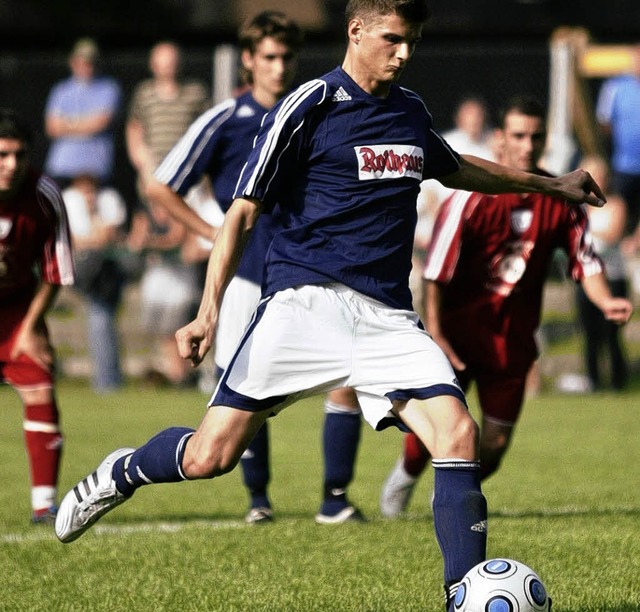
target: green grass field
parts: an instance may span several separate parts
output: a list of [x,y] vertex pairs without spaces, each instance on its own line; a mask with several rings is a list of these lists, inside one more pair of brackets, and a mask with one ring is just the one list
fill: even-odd
[[[22,441],[20,404],[11,389],[0,388],[0,485],[0,563],[5,575],[0,598],[1,611],[167,611],[441,611],[442,566],[429,509],[431,471],[424,476],[406,518],[396,521],[382,520],[377,506],[380,486],[399,453],[401,434],[395,429],[376,434],[365,425],[352,497],[370,520],[364,525],[318,526],[312,520],[320,502],[321,480],[320,445],[321,399],[317,397],[290,408],[271,422],[273,477],[271,491],[278,519],[272,525],[248,527],[242,522],[247,502],[238,471],[212,482],[194,482],[142,488],[130,502],[113,511],[77,542],[62,546],[49,528],[30,526],[26,461]],[[549,394],[528,401],[516,438],[501,471],[483,486],[489,502],[489,555],[517,558],[537,569],[554,600],[554,612],[627,612],[640,610],[640,421],[638,417],[638,389],[619,395],[564,396]],[[138,444],[168,425],[196,425],[208,399],[197,392],[130,389],[107,397],[97,397],[82,383],[62,382],[59,392],[66,441],[61,487],[63,493],[115,447]]]

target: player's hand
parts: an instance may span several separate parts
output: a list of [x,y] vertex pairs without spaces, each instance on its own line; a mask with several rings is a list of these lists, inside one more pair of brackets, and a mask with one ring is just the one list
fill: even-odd
[[11,352],[10,357],[13,361],[22,355],[27,356],[42,368],[48,371],[52,371],[55,357],[53,348],[49,341],[47,334],[42,330],[31,330],[23,329],[18,333]]
[[432,335],[433,339],[443,351],[450,362],[455,371],[462,371],[466,369],[466,365],[457,355],[447,340],[443,336],[438,334],[439,335]]
[[557,179],[560,183],[558,195],[571,203],[579,204],[584,203],[598,207],[602,207],[606,203],[606,198],[600,187],[587,171],[578,169],[562,176]]
[[202,361],[207,353],[213,345],[215,325],[209,325],[196,318],[195,320],[178,330],[175,335],[179,354],[183,359],[190,360],[193,367],[197,367]]
[[605,301],[602,307],[602,311],[606,319],[618,325],[625,325],[629,320],[633,311],[633,307],[629,299],[612,297]]

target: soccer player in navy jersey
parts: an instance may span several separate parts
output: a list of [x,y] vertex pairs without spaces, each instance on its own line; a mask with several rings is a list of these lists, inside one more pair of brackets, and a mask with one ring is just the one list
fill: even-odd
[[346,9],[348,46],[342,66],[295,89],[268,113],[236,187],[235,198],[213,247],[202,301],[196,319],[177,333],[181,354],[198,364],[213,344],[222,299],[246,240],[261,214],[279,204],[284,227],[276,233],[268,252],[261,300],[254,317],[221,380],[199,429],[174,427],[163,431],[138,449],[122,448],[107,456],[97,469],[64,496],[56,522],[56,534],[63,543],[73,541],[107,512],[119,505],[145,484],[214,477],[232,470],[263,421],[306,395],[346,386],[356,390],[363,416],[377,430],[398,422],[415,432],[432,454],[435,473],[434,526],[442,550],[448,609],[452,608],[458,580],[486,555],[486,502],[480,488],[477,442],[478,428],[467,410],[464,396],[446,356],[423,328],[412,306],[408,284],[419,187],[424,178],[437,178],[449,187],[498,193],[540,191],[578,202],[603,205],[603,193],[587,173],[579,170],[560,178],[540,177],[469,156],[458,156],[432,128],[432,118],[418,95],[395,84],[421,36],[429,11],[425,0],[350,0]]
[[[600,310],[606,319],[618,325],[626,324],[633,311],[629,299],[612,296],[603,271],[603,265],[595,250],[586,212],[580,207],[568,207],[562,199],[540,193],[487,195],[480,193],[455,192],[444,203],[436,218],[432,240],[427,250],[424,277],[425,322],[429,331],[449,358],[464,389],[475,383],[482,415],[479,448],[481,481],[496,472],[508,448],[523,405],[527,376],[538,354],[535,335],[540,319],[544,285],[554,252],[561,248],[567,255],[568,275],[583,288],[591,303]],[[545,109],[538,101],[526,96],[516,96],[508,101],[502,113],[498,137],[505,165],[548,177],[538,165],[546,143]],[[392,519],[405,510],[417,482],[429,459],[429,453],[414,433],[405,435],[403,453],[386,480],[382,490],[380,504],[383,515]]]
[[71,239],[63,200],[58,186],[48,177],[30,167],[31,134],[23,120],[11,109],[0,109],[0,383],[7,383],[15,389],[23,404],[25,444],[30,467],[32,518],[33,523],[52,523],[57,503],[57,482],[63,441],[60,427],[58,405],[55,394],[54,352],[44,319],[61,286],[74,284],[74,275]]
[[[220,103],[197,118],[180,141],[174,146],[156,172],[146,191],[151,201],[165,207],[191,230],[205,238],[215,239],[218,229],[207,222],[184,199],[192,187],[207,175],[219,204],[225,213],[231,205],[237,180],[250,152],[264,116],[290,89],[295,73],[297,55],[302,36],[298,26],[281,12],[265,11],[251,18],[240,28],[239,37],[243,77],[248,87],[245,93]],[[323,434],[325,466],[324,500],[315,520],[322,524],[335,524],[362,519],[362,515],[347,499],[346,490],[353,476],[361,425],[360,411],[354,392],[348,389],[330,391],[324,403],[325,421]],[[280,221],[277,211],[260,217],[247,243],[234,277],[227,288],[216,331],[215,362],[218,376],[226,369],[260,299],[266,253]],[[245,485],[249,491],[250,506],[245,520],[251,524],[272,521],[273,513],[267,488],[270,478],[268,425],[264,423],[240,460]]]

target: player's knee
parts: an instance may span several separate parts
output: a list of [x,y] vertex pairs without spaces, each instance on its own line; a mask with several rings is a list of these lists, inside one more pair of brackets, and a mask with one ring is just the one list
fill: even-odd
[[52,404],[54,403],[54,395],[52,386],[44,386],[36,388],[25,388],[17,386],[14,387],[22,402],[25,409],[29,406],[37,405]]
[[458,457],[472,460],[476,458],[479,438],[479,428],[469,414],[457,419],[453,426],[438,436],[438,449],[433,456]]

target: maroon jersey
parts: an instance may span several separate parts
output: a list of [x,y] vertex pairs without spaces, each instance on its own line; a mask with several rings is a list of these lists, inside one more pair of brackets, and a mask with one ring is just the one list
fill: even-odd
[[60,190],[50,178],[31,171],[27,176],[19,193],[10,200],[0,200],[0,303],[30,300],[40,280],[56,285],[72,285],[74,280],[74,273],[71,240],[65,209]]
[[538,354],[534,334],[539,324],[544,283],[555,248],[563,249],[568,256],[568,273],[575,281],[603,271],[601,262],[594,251],[586,213],[581,207],[567,205],[564,201],[540,194],[509,194],[490,196],[459,191],[453,194],[443,205],[436,219],[432,241],[427,251],[424,278],[444,284],[441,318],[443,333],[462,360],[481,369],[522,371],[528,368]]

